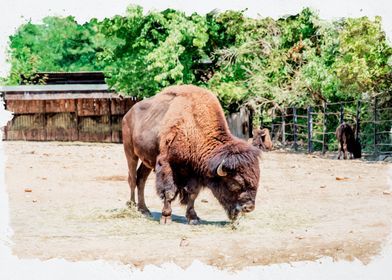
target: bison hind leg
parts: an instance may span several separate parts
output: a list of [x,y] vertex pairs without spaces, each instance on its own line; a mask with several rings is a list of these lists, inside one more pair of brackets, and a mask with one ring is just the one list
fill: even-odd
[[127,202],[126,205],[131,208],[135,206],[136,206],[135,194],[136,184],[136,168],[138,160],[137,158],[132,158],[127,155],[128,165],[128,182],[130,190],[130,198]]
[[147,178],[151,172],[152,170],[148,167],[142,162],[137,170],[137,177],[136,182],[138,194],[138,201],[137,206],[139,211],[143,214],[147,216],[151,216],[151,214],[145,203],[144,191]]

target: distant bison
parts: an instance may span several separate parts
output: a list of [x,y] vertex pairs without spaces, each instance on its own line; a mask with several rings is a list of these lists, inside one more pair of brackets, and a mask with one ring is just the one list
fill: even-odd
[[351,153],[350,154],[350,158],[361,158],[361,146],[358,140],[359,139],[355,139],[354,133],[352,128],[348,124],[344,123],[341,123],[336,130],[336,137],[338,141],[339,148],[338,149],[338,159],[342,158],[341,157],[341,155],[342,151],[344,155],[344,159],[347,159],[347,152]]
[[[128,164],[129,173],[128,180],[131,192],[130,203],[135,205],[135,189],[138,188],[138,208],[142,213],[150,214],[144,199],[144,189],[147,177],[154,168],[156,175],[156,190],[164,204],[160,223],[170,223],[172,214],[171,203],[178,195],[181,203],[186,205],[186,218],[190,224],[197,224],[200,220],[194,209],[194,202],[203,186],[209,188],[226,211],[229,218],[233,220],[241,213],[250,212],[255,208],[255,202],[259,181],[259,150],[246,142],[235,137],[230,132],[223,111],[217,98],[208,90],[190,85],[168,87],[154,97],[137,102],[123,118],[122,128],[124,149]],[[142,161],[137,169],[138,159]]]
[[273,146],[271,139],[269,130],[266,128],[261,129],[257,128],[256,128],[254,129],[253,130],[253,134],[252,145],[264,151],[267,150],[272,150]]

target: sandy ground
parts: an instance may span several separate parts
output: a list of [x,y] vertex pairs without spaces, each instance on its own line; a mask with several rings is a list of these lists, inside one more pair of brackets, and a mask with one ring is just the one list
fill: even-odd
[[235,270],[247,266],[306,260],[315,260],[323,256],[330,256],[336,259],[350,259],[357,258],[366,263],[380,252],[392,228],[392,196],[389,191],[388,180],[391,164],[369,162],[357,160],[341,161],[306,155],[278,152],[264,153],[261,165],[261,179],[255,211],[244,217],[235,230],[230,225],[223,210],[208,190],[203,191],[197,200],[195,209],[203,221],[199,226],[188,226],[184,217],[185,209],[177,204],[173,206],[174,219],[172,225],[160,225],[159,220],[162,204],[155,193],[154,174],[150,175],[146,190],[146,202],[153,214],[153,219],[144,218],[134,210],[125,208],[129,195],[125,157],[121,145],[48,142],[4,142],[6,154],[6,182],[10,204],[11,226],[13,230],[13,252],[21,258],[39,258],[43,260],[57,257],[73,261],[102,259],[121,262],[134,267],[142,267],[147,264],[157,265],[171,261],[183,267],[187,266],[195,259],[222,268]]

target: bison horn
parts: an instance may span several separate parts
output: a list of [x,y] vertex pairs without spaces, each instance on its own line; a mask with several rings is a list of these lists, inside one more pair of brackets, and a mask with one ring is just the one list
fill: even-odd
[[224,160],[222,160],[222,161],[218,167],[217,170],[217,174],[222,177],[226,176],[227,174],[224,170],[223,172],[223,168]]

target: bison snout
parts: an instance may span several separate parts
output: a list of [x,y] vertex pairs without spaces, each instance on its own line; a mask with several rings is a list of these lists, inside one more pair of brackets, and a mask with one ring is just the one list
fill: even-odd
[[253,211],[255,209],[255,205],[253,203],[251,204],[246,204],[242,205],[241,210],[243,212],[247,212],[245,213]]

